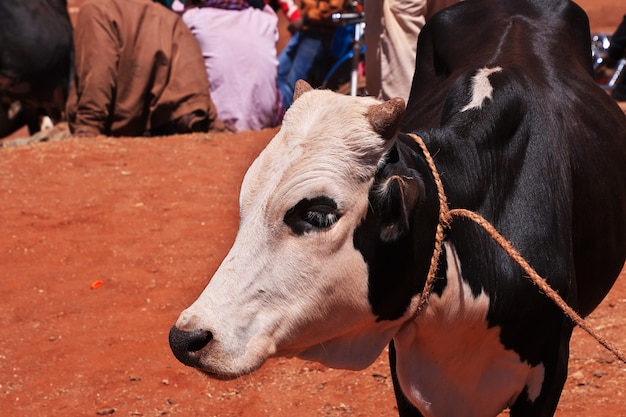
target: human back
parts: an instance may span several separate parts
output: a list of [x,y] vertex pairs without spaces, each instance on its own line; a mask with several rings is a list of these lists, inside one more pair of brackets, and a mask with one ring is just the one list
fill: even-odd
[[267,6],[262,9],[247,7],[240,10],[233,10],[207,6],[189,8],[183,15],[183,19],[195,37],[202,51],[203,57],[212,97],[215,101],[220,119],[234,130],[256,130],[277,125],[280,121],[283,112],[276,85],[277,62],[276,45],[278,38],[278,18],[272,9]]
[[[215,118],[215,111],[211,100],[207,81],[202,71],[203,63],[199,48],[193,37],[177,14],[150,0],[86,0],[82,6],[75,26],[76,68],[75,87],[71,93],[67,105],[67,109],[70,127],[75,134],[103,134],[119,136],[134,136],[152,132],[166,132],[169,125],[188,115],[197,113],[209,122]],[[182,133],[187,129],[175,129]]]

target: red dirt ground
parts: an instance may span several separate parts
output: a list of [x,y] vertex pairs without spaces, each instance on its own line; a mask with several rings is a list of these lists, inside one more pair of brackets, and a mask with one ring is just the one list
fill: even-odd
[[[386,352],[367,370],[356,372],[329,369],[317,364],[294,359],[270,360],[259,372],[231,382],[211,381],[176,361],[168,348],[167,333],[182,309],[189,305],[202,290],[231,245],[238,225],[238,187],[248,166],[277,130],[254,132],[182,136],[165,138],[73,139],[14,148],[0,148],[0,294],[0,415],[9,417],[78,416],[250,416],[254,417],[333,416],[396,416]],[[572,340],[570,371],[557,416],[626,416],[626,368],[587,334],[577,329]],[[592,326],[621,349],[626,351],[626,271],[611,292],[589,319]],[[620,0],[586,0],[581,3],[590,14],[593,30],[612,31],[626,11]],[[103,282],[100,288],[90,289],[97,280]]]

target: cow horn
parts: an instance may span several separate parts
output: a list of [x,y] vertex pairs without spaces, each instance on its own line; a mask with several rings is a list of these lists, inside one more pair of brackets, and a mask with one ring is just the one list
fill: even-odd
[[400,122],[404,116],[406,108],[404,100],[401,98],[394,98],[380,104],[374,105],[369,108],[366,116],[376,133],[377,133],[386,140],[392,139],[398,131]]
[[300,79],[298,80],[297,80],[295,85],[294,92],[293,101],[297,100],[302,94],[307,92],[313,90],[312,86],[304,80]]

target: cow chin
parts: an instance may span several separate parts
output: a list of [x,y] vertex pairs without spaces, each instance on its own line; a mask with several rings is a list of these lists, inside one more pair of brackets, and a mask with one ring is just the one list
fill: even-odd
[[[368,314],[350,325],[342,328],[340,323],[334,322],[330,319],[324,320],[322,325],[317,328],[317,332],[311,333],[306,331],[293,341],[299,348],[278,345],[277,351],[275,355],[284,357],[295,356],[303,360],[314,361],[331,368],[353,370],[353,371],[362,370],[373,364],[402,326],[403,319],[392,321],[378,321]],[[353,316],[358,316],[358,312],[353,312]]]
[[298,352],[293,349],[282,349],[270,355],[271,350],[261,349],[261,345],[247,349],[243,355],[235,357],[215,351],[200,353],[200,360],[194,367],[210,378],[225,381],[232,380],[252,373],[259,369],[271,357],[296,357],[303,360],[314,361],[331,368],[357,371],[365,369],[375,361],[390,341],[392,335],[380,335],[379,340],[373,340],[369,336],[366,344],[359,345],[354,343],[354,340],[333,340],[315,345]]
[[212,365],[200,365],[196,368],[203,374],[212,379],[227,381],[233,380],[252,373],[259,369],[265,362],[265,359],[253,366],[243,367],[237,367],[237,369],[231,367],[225,368],[221,365],[217,366]]
[[315,361],[332,368],[352,370],[356,371],[365,369],[375,361],[389,343],[391,339],[398,330],[400,326],[400,322],[388,322],[384,323],[377,323],[370,328],[357,333],[348,333],[337,337],[322,343],[318,343],[300,352],[297,357],[304,360]]
[[232,380],[252,373],[260,368],[268,358],[272,356],[275,351],[274,344],[269,340],[258,340],[249,342],[247,349],[239,355],[235,355],[222,351],[216,346],[214,346],[205,352],[199,352],[200,356],[198,364],[193,366],[200,371],[211,378],[221,380]]

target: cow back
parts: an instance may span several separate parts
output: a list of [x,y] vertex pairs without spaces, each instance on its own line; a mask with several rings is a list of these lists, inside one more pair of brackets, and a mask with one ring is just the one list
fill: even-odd
[[[439,13],[426,25],[420,36],[416,71],[402,131],[417,131],[424,136],[431,151],[438,154],[436,162],[443,172],[451,205],[479,211],[506,232],[543,273],[555,275],[554,271],[562,271],[563,277],[554,278],[553,285],[562,289],[582,314],[588,314],[605,296],[622,268],[626,252],[626,178],[626,118],[612,99],[597,86],[592,78],[588,19],[582,9],[568,1],[476,1],[461,3]],[[489,78],[494,93],[478,109],[464,108],[471,99],[474,77],[481,68],[494,69]],[[541,245],[562,256],[556,261]],[[577,284],[568,289],[571,275]]]

